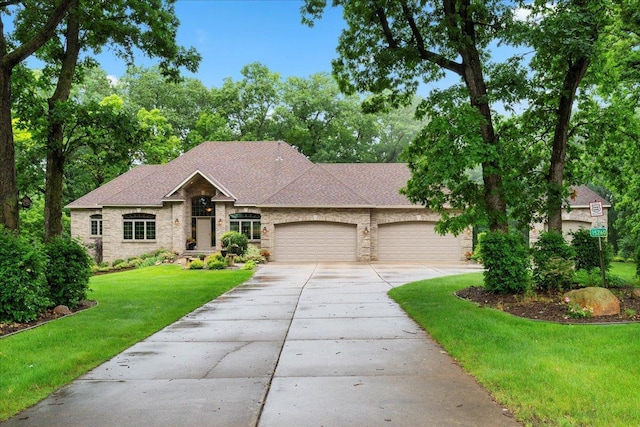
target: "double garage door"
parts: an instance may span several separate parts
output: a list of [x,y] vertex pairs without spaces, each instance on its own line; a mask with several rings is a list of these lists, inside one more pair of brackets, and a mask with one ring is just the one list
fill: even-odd
[[[298,222],[300,223],[280,224],[275,226],[275,260],[280,261],[357,261],[357,225],[329,222]],[[428,222],[402,222],[404,223],[383,224],[378,227],[378,261],[460,261],[460,239],[451,235],[441,236],[435,232],[435,224]]]

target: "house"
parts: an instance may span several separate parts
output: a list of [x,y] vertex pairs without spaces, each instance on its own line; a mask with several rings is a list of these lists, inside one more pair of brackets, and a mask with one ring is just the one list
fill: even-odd
[[187,238],[196,240],[195,251],[205,253],[220,249],[220,236],[233,229],[244,233],[252,244],[268,251],[274,261],[386,261],[409,260],[432,261],[459,261],[472,249],[471,230],[458,236],[436,234],[435,224],[439,217],[436,213],[409,202],[399,191],[411,176],[406,164],[316,164],[285,142],[265,141],[261,142],[205,142],[165,165],[146,165],[138,166],[68,205],[71,212],[71,233],[88,244],[101,242],[102,257],[106,261],[133,256],[163,248],[182,254],[187,250]]

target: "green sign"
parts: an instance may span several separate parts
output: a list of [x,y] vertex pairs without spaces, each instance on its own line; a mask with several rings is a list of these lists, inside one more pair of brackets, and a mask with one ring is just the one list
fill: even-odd
[[607,237],[607,229],[604,227],[595,227],[590,229],[590,236],[595,238],[596,237]]

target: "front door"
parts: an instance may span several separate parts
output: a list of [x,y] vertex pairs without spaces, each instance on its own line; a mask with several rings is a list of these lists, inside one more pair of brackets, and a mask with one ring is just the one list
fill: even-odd
[[206,217],[202,218],[197,218],[196,229],[197,250],[206,251],[212,250],[212,221],[210,217]]

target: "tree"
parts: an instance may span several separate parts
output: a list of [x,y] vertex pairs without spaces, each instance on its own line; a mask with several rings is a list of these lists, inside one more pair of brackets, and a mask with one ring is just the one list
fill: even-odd
[[[600,64],[611,23],[618,19],[619,8],[614,2],[575,0],[552,3],[515,1],[473,2],[469,0],[418,1],[336,0],[333,5],[343,7],[347,26],[340,39],[338,49],[341,58],[334,61],[333,70],[344,92],[367,91],[374,93],[368,106],[377,109],[386,104],[403,105],[421,82],[435,82],[448,72],[461,80],[444,89],[433,90],[417,108],[416,115],[429,121],[407,151],[412,176],[404,191],[409,198],[441,213],[440,230],[458,232],[468,225],[486,222],[491,230],[506,231],[509,217],[524,225],[543,215],[551,229],[562,230],[561,211],[574,178],[571,163],[576,153],[571,148],[572,137],[576,135],[573,118],[576,100],[588,93],[585,83],[594,84],[588,67]],[[303,9],[303,20],[310,23],[319,18],[326,5],[326,0],[307,0]],[[516,54],[500,62],[491,54],[503,44],[516,48]],[[474,180],[470,174],[480,164],[482,181]]]
[[[64,19],[74,0],[42,1],[33,0],[17,1],[0,1],[0,160],[4,166],[0,170],[0,224],[11,230],[17,230],[19,221],[17,198],[18,194],[15,164],[15,150],[12,129],[12,72],[20,63],[40,49],[54,34],[59,23]],[[13,36],[4,32],[3,15],[14,14],[16,22],[26,15],[34,18],[28,29],[16,25]]]
[[[457,101],[465,99],[469,104],[458,118],[476,133],[466,132],[457,139],[457,143],[465,145],[483,167],[483,189],[466,179],[442,182],[442,178],[454,178],[437,173],[429,183],[423,178],[430,175],[424,161],[414,155],[409,164],[414,177],[408,184],[406,193],[411,200],[423,203],[443,213],[446,202],[463,207],[466,214],[465,222],[476,220],[480,209],[486,215],[490,230],[507,230],[507,205],[502,186],[502,165],[500,159],[500,141],[496,136],[486,77],[487,48],[490,43],[504,40],[502,29],[509,26],[512,20],[512,9],[504,2],[473,3],[469,0],[460,1],[420,2],[411,0],[391,1],[337,1],[332,3],[343,7],[347,26],[340,38],[338,50],[341,57],[333,62],[333,69],[342,90],[350,94],[357,90],[373,92],[371,105],[375,107],[387,101],[397,105],[408,102],[416,91],[419,81],[435,81],[448,72],[458,75],[465,85],[456,91]],[[326,4],[326,0],[307,0],[303,9],[304,19],[308,24],[320,17]],[[461,229],[458,221],[448,224],[455,231]],[[441,192],[445,184],[450,184],[450,193]],[[433,130],[442,130],[443,123],[434,124]]]
[[[81,52],[98,52],[108,43],[128,60],[133,62],[133,47],[151,56],[160,57],[160,68],[166,76],[176,79],[179,74],[179,68],[185,66],[194,72],[200,57],[192,50],[186,50],[175,43],[178,23],[173,6],[173,0],[146,2],[122,0],[96,4],[73,0],[65,19],[65,26],[37,55],[47,63],[43,74],[55,83],[55,89],[47,101],[48,107],[46,122],[47,171],[45,190],[45,236],[47,240],[62,234],[62,198],[64,167],[70,153],[78,147],[72,143],[75,138],[65,139],[65,126],[67,118],[75,109],[75,105],[69,100],[73,81],[81,76],[82,67],[92,66],[92,60],[79,61]],[[35,18],[29,15],[16,20],[17,28],[27,28]]]

